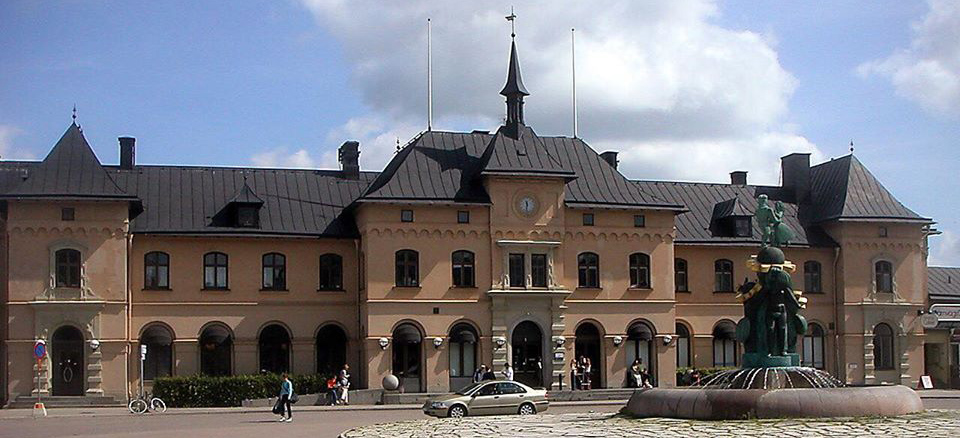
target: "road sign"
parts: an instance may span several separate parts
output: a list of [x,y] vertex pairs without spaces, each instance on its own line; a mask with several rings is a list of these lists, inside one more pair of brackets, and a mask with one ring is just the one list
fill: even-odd
[[46,357],[47,352],[45,342],[44,340],[37,340],[34,346],[33,352],[35,359],[39,361]]
[[140,349],[141,360],[145,360],[146,359],[147,351],[147,345],[142,345],[141,344]]

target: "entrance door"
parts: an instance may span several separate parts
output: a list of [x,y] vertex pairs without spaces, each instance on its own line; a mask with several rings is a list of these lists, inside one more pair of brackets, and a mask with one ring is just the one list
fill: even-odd
[[69,326],[64,326],[55,331],[52,340],[51,356],[52,364],[52,396],[84,396],[84,341],[82,333],[76,328]]
[[409,324],[402,324],[394,331],[393,362],[393,371],[395,376],[399,378],[402,391],[415,393],[422,391],[421,354],[422,348],[422,336],[417,328]]
[[536,324],[530,321],[524,321],[514,329],[512,337],[512,357],[515,374],[515,380],[532,387],[543,387],[542,332]]
[[589,359],[590,365],[589,379],[582,383],[586,388],[586,383],[589,382],[589,389],[603,388],[600,378],[601,374],[600,371],[602,367],[601,360],[601,340],[599,331],[595,325],[591,323],[585,323],[576,329],[575,348],[575,356],[578,363],[583,364],[583,358]]

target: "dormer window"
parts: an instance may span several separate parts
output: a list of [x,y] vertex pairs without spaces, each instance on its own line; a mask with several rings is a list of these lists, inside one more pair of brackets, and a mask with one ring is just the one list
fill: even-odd
[[248,228],[259,228],[261,224],[259,220],[259,213],[264,204],[263,200],[258,197],[245,178],[242,186],[237,192],[217,214],[212,218],[211,225],[221,227]]
[[256,228],[259,224],[259,210],[257,206],[249,205],[242,205],[237,208],[237,214],[236,223],[238,227]]
[[752,235],[751,218],[749,217],[735,217],[734,220],[734,232],[736,237],[749,237]]

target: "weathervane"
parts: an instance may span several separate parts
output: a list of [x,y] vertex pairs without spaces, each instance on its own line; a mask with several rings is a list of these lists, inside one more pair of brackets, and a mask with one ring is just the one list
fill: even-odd
[[76,123],[77,115],[77,109],[75,103],[72,110],[72,119],[74,124]]
[[515,38],[516,34],[515,33],[515,20],[517,17],[514,12],[514,8],[512,6],[511,9],[511,14],[505,17],[507,21],[509,21],[511,25],[511,38]]

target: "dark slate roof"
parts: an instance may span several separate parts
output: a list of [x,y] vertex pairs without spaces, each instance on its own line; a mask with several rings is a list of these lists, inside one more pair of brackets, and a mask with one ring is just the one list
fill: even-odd
[[[679,215],[676,220],[677,236],[676,243],[713,243],[737,245],[744,244],[759,244],[761,235],[759,227],[753,220],[753,232],[750,238],[718,235],[714,220],[714,212],[717,205],[736,200],[740,204],[739,211],[752,216],[757,204],[756,197],[765,193],[771,201],[785,199],[786,195],[780,187],[701,183],[649,181],[632,181],[637,187],[659,198],[684,205],[689,210]],[[834,246],[833,242],[819,227],[813,226],[803,227],[798,216],[797,205],[784,202],[784,221],[796,235],[790,245],[801,246]]]
[[815,223],[839,219],[858,220],[892,220],[927,222],[931,220],[920,216],[900,203],[872,174],[856,157],[852,154],[811,167],[811,200],[810,221]]
[[717,219],[738,216],[753,216],[753,211],[749,210],[739,201],[739,197],[735,197],[715,204],[712,216],[713,219]]
[[262,205],[264,202],[254,191],[250,186],[245,177],[243,184],[239,191],[238,191],[228,203],[245,204],[251,204]]
[[928,294],[931,299],[939,299],[960,300],[960,267],[928,267]]
[[[357,180],[343,179],[340,171],[176,166],[137,166],[130,171],[108,166],[108,171],[119,186],[143,199],[145,211],[132,222],[131,230],[136,233],[211,234],[250,234],[340,237],[356,236],[355,224],[346,209],[363,191],[375,177],[376,173],[362,172]],[[244,176],[252,193],[264,202],[259,211],[259,229],[210,226],[212,218],[238,193],[243,192]]]
[[481,175],[522,175],[545,176],[557,176],[570,179],[575,177],[576,173],[545,149],[542,139],[529,127],[519,125],[519,130],[517,138],[513,138],[509,133],[510,129],[506,127],[501,127],[491,141],[484,154]]
[[21,170],[21,181],[14,183],[4,192],[6,198],[33,198],[38,197],[55,198],[112,199],[136,199],[133,195],[123,191],[108,175],[87,142],[78,125],[72,123],[50,152],[39,164]]

